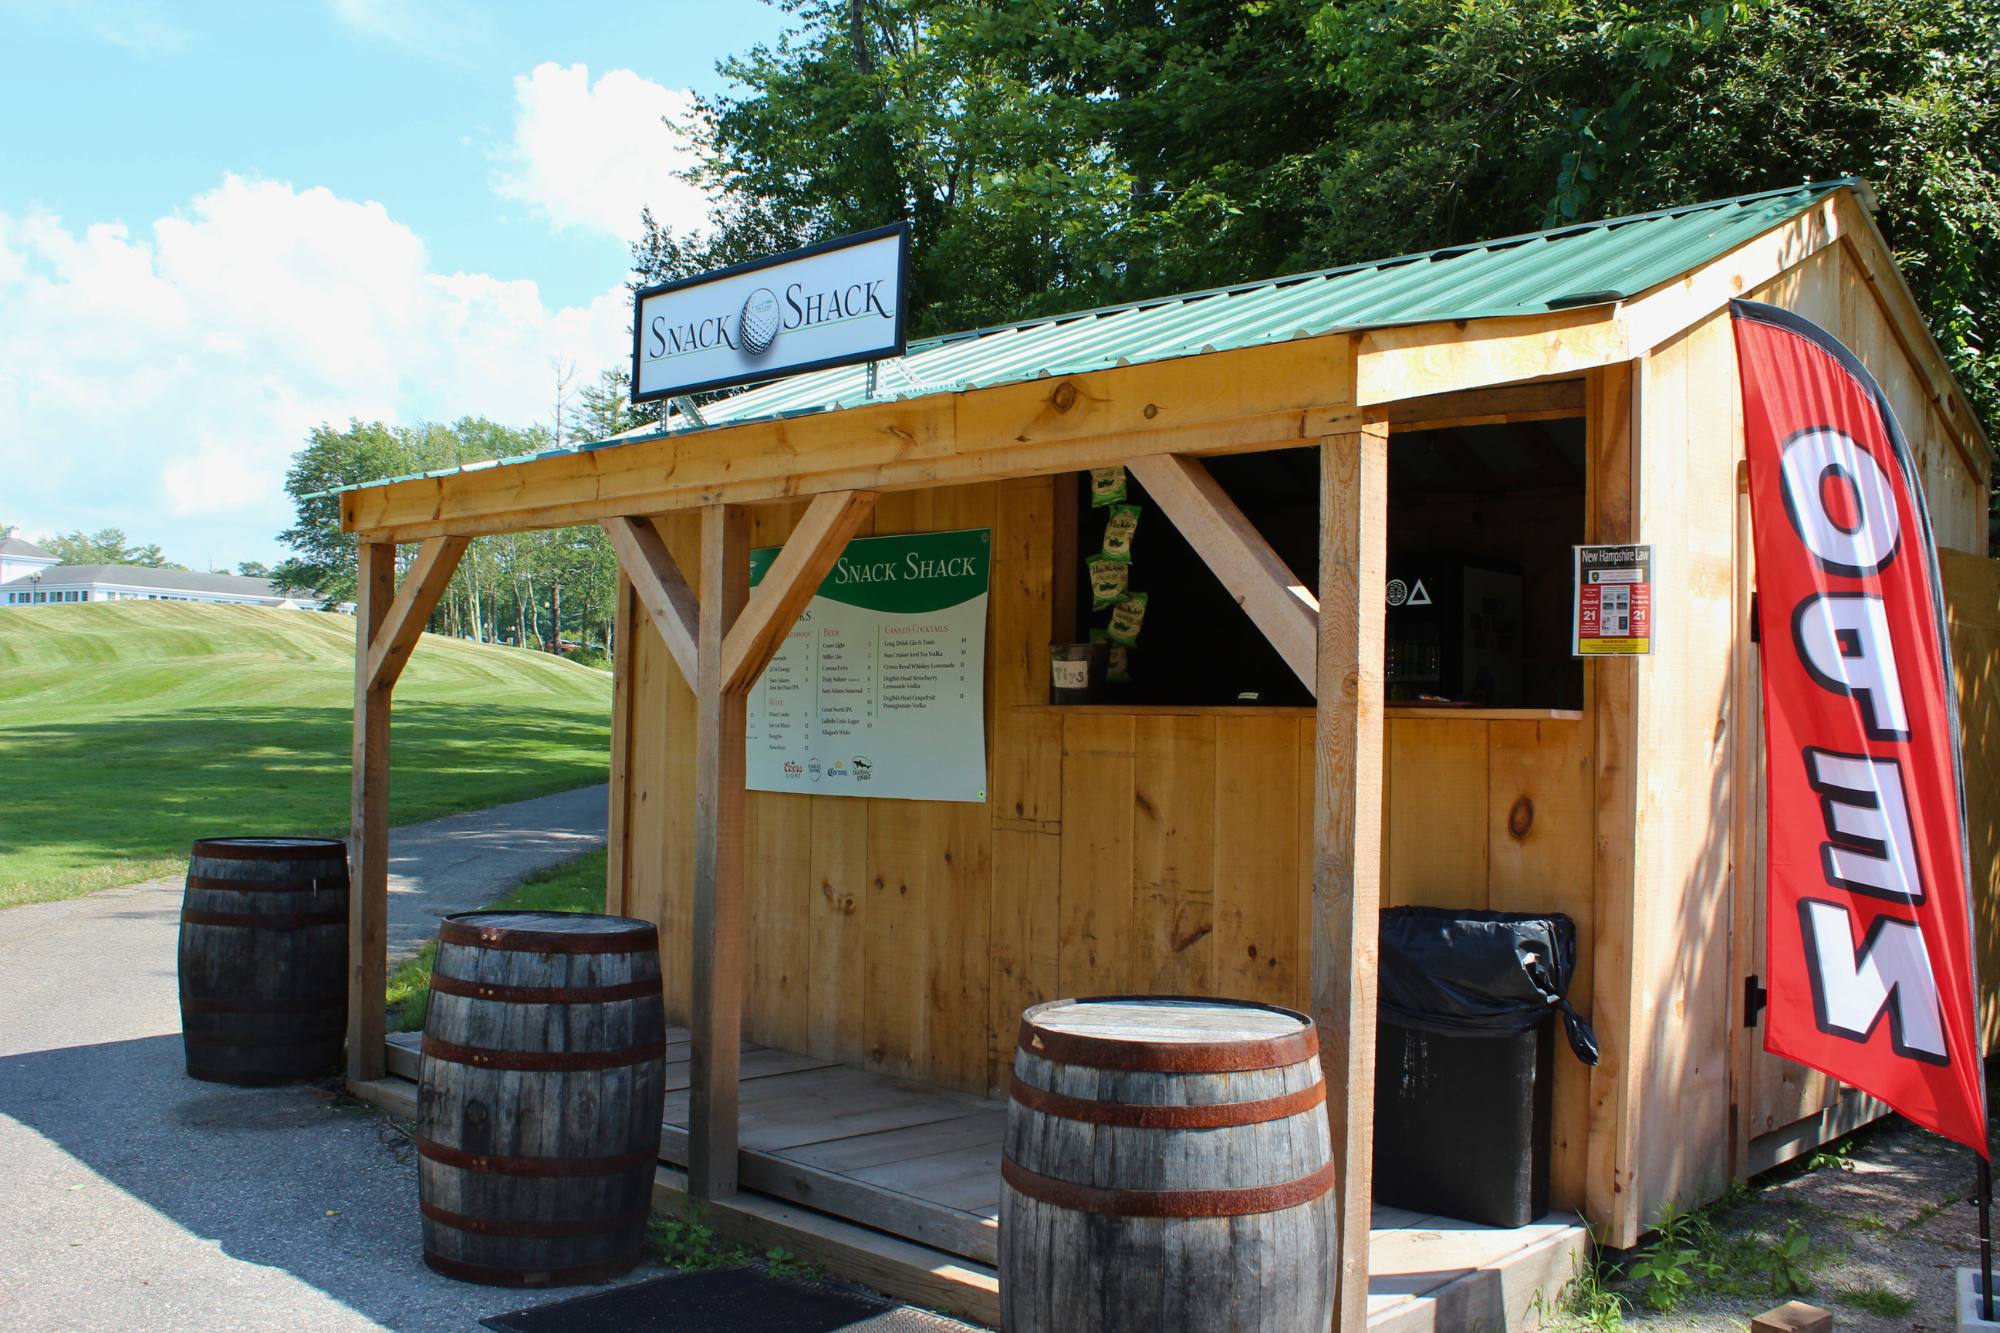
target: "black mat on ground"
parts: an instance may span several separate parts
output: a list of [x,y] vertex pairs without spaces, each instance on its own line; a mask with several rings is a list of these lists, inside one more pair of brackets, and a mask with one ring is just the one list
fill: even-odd
[[829,1333],[852,1330],[868,1333],[922,1333],[966,1327],[923,1311],[898,1306],[858,1290],[830,1283],[774,1280],[753,1267],[722,1271],[673,1275],[637,1283],[608,1292],[576,1297],[490,1317],[480,1322],[498,1333],[735,1333]]

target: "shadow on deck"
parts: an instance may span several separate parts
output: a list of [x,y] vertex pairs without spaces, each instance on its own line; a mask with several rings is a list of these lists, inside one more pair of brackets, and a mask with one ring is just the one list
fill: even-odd
[[[998,1211],[1006,1103],[875,1074],[814,1057],[745,1043],[740,1068],[740,1180],[746,1194],[709,1208],[712,1224],[750,1244],[779,1244],[887,1292],[997,1325]],[[1587,1234],[1573,1214],[1554,1214],[1525,1228],[1498,1228],[1377,1206],[1370,1241],[1369,1326],[1384,1333],[1527,1326],[1540,1308],[1552,1307],[1586,1250]],[[689,1092],[688,1031],[670,1028],[657,1208],[679,1212],[684,1198]],[[418,1077],[417,1033],[390,1037],[390,1084]],[[414,1103],[413,1087],[357,1088],[374,1100]]]

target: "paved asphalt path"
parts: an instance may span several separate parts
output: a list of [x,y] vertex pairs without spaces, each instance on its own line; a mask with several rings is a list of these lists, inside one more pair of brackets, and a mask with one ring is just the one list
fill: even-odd
[[[469,1329],[482,1317],[570,1295],[485,1289],[444,1279],[422,1267],[413,1152],[400,1132],[373,1111],[314,1088],[238,1089],[190,1080],[183,1071],[176,992],[178,883],[158,882],[0,912],[0,1330]],[[436,915],[488,903],[532,871],[590,850],[604,840],[604,786],[393,831],[392,939],[408,950],[435,928]]]

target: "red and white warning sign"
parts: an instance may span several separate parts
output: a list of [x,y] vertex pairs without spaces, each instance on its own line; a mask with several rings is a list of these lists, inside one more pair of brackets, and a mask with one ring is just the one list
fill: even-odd
[[1650,655],[1652,638],[1652,612],[1651,547],[1647,545],[1576,545],[1573,615],[1573,656]]

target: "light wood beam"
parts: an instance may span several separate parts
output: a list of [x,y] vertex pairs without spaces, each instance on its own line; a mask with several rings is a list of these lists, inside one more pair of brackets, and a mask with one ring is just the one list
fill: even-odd
[[872,513],[876,496],[866,491],[838,491],[816,496],[734,621],[722,649],[722,678],[725,691],[744,692],[751,688],[775,654],[851,538]]
[[1127,466],[1307,688],[1317,690],[1318,613],[1311,593],[1198,460],[1178,455],[1155,455],[1128,460]]
[[348,1079],[364,1082],[384,1075],[389,752],[391,692],[387,684],[378,684],[371,668],[371,649],[388,619],[395,588],[395,545],[365,541],[359,543],[356,597],[356,670],[351,795],[347,1045]]
[[386,691],[393,689],[470,541],[464,536],[443,536],[426,539],[387,609],[385,624],[374,633],[367,664],[369,684]]
[[1567,378],[1437,394],[1391,402],[1370,415],[1387,421],[1396,432],[1581,417],[1585,409],[1585,387],[1582,378]]
[[1198,356],[871,404],[797,417],[761,420],[633,440],[621,445],[362,488],[340,496],[343,528],[379,539],[409,541],[444,532],[470,535],[557,527],[634,514],[662,514],[714,504],[797,500],[838,490],[894,491],[1076,471],[1147,453],[1210,454],[1313,447],[1327,434],[1358,428],[1362,416],[1353,406],[1353,336],[1341,333]]
[[1366,1324],[1371,1191],[1382,813],[1383,651],[1387,505],[1387,427],[1373,424],[1360,432],[1329,437],[1321,447],[1321,523],[1314,784],[1315,811],[1312,911],[1312,1005],[1319,1032],[1334,1156],[1338,1211],[1337,1325],[1345,1333],[1361,1333]]
[[696,714],[696,779],[693,871],[689,1182],[694,1197],[707,1201],[732,1196],[738,1189],[739,1083],[741,1015],[745,976],[744,936],[745,692],[724,690],[723,650],[728,634],[748,599],[748,511],[736,505],[711,505],[702,510]]
[[634,591],[691,689],[698,675],[697,644],[699,629],[699,607],[694,593],[652,522],[646,518],[612,517],[600,522]]

